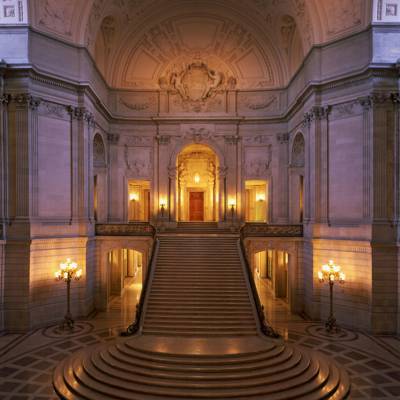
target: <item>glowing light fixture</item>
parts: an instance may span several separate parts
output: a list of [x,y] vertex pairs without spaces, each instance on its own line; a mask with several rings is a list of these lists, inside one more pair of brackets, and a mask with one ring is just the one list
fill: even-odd
[[333,332],[339,332],[340,330],[336,322],[333,312],[333,289],[335,282],[339,282],[339,284],[344,284],[346,279],[345,273],[344,273],[339,265],[335,265],[334,260],[329,260],[328,264],[322,265],[321,269],[318,273],[318,278],[321,283],[328,281],[330,289],[330,313],[328,319],[325,324],[326,331],[330,333]]
[[256,201],[259,202],[264,202],[265,200],[265,194],[263,193],[260,193],[256,194]]
[[194,182],[197,184],[201,183],[200,182],[200,177],[199,173],[195,173],[194,178]]
[[55,279],[58,281],[63,281],[67,283],[67,311],[64,317],[62,325],[62,329],[68,328],[66,329],[72,330],[74,325],[74,321],[71,314],[70,309],[70,286],[72,280],[79,280],[82,276],[82,269],[78,269],[78,264],[74,262],[69,258],[67,258],[66,262],[59,264],[60,269],[55,272]]
[[139,194],[137,193],[130,193],[129,198],[132,201],[138,201],[139,199]]

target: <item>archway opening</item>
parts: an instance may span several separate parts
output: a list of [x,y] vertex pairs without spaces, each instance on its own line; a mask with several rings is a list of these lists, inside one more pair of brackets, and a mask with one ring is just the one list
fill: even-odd
[[150,221],[150,182],[142,180],[130,180],[128,183],[128,222],[146,222]]
[[124,317],[124,320],[129,321],[135,313],[135,307],[139,300],[142,289],[143,279],[143,254],[133,249],[124,248],[111,250],[108,254],[108,269],[107,302],[108,308],[116,309],[119,308]]
[[177,165],[178,177],[177,181],[178,221],[197,222],[208,222],[217,221],[218,199],[218,183],[217,170],[219,165],[219,161],[215,152],[207,146],[199,144],[192,144],[183,149],[177,158]]

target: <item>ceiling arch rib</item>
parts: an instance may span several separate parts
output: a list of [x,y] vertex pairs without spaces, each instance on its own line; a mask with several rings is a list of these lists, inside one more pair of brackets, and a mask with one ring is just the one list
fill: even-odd
[[[86,46],[100,63],[100,67],[109,82],[114,82],[120,72],[118,67],[109,63],[110,58],[116,63],[115,54],[121,54],[121,46],[128,37],[131,41],[130,50],[137,45],[138,38],[146,34],[137,29],[144,20],[148,27],[154,27],[162,20],[156,16],[162,11],[166,20],[169,11],[174,11],[176,17],[191,8],[195,12],[206,12],[241,24],[244,29],[251,32],[256,43],[255,48],[261,49],[258,56],[268,62],[265,69],[271,68],[276,83],[287,82],[308,51],[314,44],[333,40],[363,29],[369,24],[371,17],[371,0],[336,0],[334,8],[332,0],[251,0],[244,2],[240,0],[204,0],[200,1],[180,0],[88,0],[84,2],[77,0],[33,0],[30,4],[31,17],[30,22],[38,29],[74,43]],[[108,29],[102,23],[107,16],[115,19],[114,36],[112,46],[108,43],[109,49],[99,50],[99,35]],[[225,64],[235,64],[229,66],[240,75],[238,61],[232,62],[224,59]],[[283,16],[293,18],[294,28],[284,21]],[[292,30],[291,46],[285,41]],[[254,73],[249,70],[247,75]],[[210,12],[213,8],[217,12]],[[255,64],[257,70],[258,59]],[[126,61],[123,67],[127,68]]]

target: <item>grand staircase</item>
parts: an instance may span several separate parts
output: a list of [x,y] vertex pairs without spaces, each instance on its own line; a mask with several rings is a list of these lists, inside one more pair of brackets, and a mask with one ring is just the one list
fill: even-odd
[[239,255],[236,237],[190,236],[168,236],[160,238],[160,244],[158,257],[145,315],[143,330],[143,334],[184,336],[229,336],[256,335],[257,327],[242,264]]
[[159,248],[154,270],[150,276],[150,286],[144,302],[144,315],[141,332],[137,335],[129,338],[118,338],[115,342],[81,350],[60,363],[54,374],[54,388],[61,399],[110,400],[114,399],[137,400],[211,399],[288,400],[292,399],[315,400],[325,399],[338,400],[348,397],[350,385],[347,373],[323,355],[290,345],[281,340],[266,338],[260,333],[245,269],[242,265],[236,237],[226,232],[210,233],[210,227],[202,231],[198,224],[173,231],[159,236]]

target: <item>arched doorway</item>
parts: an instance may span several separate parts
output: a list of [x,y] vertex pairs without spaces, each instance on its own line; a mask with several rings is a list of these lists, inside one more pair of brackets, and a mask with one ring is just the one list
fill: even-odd
[[217,221],[219,188],[218,175],[219,160],[216,154],[210,147],[200,144],[191,144],[183,149],[179,154],[177,158],[177,175],[176,192],[178,215],[178,221],[205,222]]
[[120,312],[123,323],[129,323],[135,313],[136,304],[139,302],[144,277],[143,268],[143,254],[137,250],[124,248],[114,249],[108,252],[108,265],[107,272],[108,276],[107,295],[107,309]]

